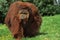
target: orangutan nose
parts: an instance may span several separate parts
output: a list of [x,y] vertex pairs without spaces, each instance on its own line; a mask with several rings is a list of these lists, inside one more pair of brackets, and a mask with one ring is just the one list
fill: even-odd
[[24,15],[23,13],[21,16],[21,19],[25,19],[26,17],[25,13]]

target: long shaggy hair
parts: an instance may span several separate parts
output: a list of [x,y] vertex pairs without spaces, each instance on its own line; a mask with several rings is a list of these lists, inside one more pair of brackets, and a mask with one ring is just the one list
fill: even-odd
[[18,2],[13,2],[15,3],[11,4],[9,9],[5,18],[5,22],[8,27],[10,30],[14,38],[16,38],[16,40],[18,40],[25,36],[32,36],[36,35],[39,31],[40,26],[42,22],[41,14],[40,16],[38,10],[35,5],[27,2],[23,2],[17,1]]

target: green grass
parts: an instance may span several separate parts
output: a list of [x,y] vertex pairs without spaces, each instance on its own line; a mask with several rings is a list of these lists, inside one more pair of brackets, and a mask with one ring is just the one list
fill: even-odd
[[[43,23],[42,23],[40,31],[42,34],[35,37],[29,38],[24,38],[21,40],[60,40],[60,15],[57,15],[53,16],[46,16],[41,19],[43,19]],[[0,24],[0,40],[14,40],[11,35],[10,31],[8,29],[5,25]],[[44,34],[45,32],[45,36]]]

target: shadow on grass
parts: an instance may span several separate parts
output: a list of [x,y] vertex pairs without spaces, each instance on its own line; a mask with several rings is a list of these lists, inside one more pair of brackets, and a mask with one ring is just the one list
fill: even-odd
[[45,35],[49,33],[47,33],[39,33],[36,35]]
[[25,36],[30,38],[32,37],[35,37],[41,35],[47,35],[49,33],[37,33],[37,34],[29,36]]

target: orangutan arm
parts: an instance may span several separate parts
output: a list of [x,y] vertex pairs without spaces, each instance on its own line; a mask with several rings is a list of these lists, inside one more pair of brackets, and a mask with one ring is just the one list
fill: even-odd
[[42,21],[42,19],[41,14],[40,16],[38,12],[34,17],[34,19],[38,25],[38,26],[41,25]]
[[5,19],[5,23],[9,28],[11,26],[9,14],[8,16],[8,13]]

